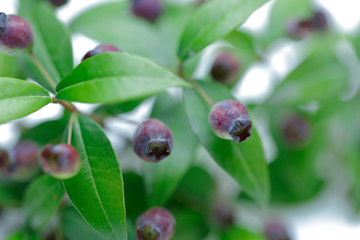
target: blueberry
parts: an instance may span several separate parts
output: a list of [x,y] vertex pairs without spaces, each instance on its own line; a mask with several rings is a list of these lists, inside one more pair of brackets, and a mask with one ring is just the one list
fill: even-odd
[[101,44],[103,45],[99,45],[92,50],[88,51],[83,57],[81,61],[83,61],[95,55],[106,52],[118,52],[122,51],[120,50],[116,47],[112,45],[106,44]]
[[289,234],[288,233],[285,227],[282,223],[275,221],[274,221],[267,223],[267,224],[264,232],[267,239],[268,240],[290,240]]
[[33,32],[31,27],[29,23],[24,19],[16,15],[7,15],[1,12],[0,15],[0,46],[3,51],[10,53],[24,51],[30,51],[33,43]]
[[286,143],[292,146],[302,146],[307,143],[310,137],[310,125],[307,119],[301,116],[297,115],[289,115],[291,116],[287,116],[282,120],[281,127],[281,134],[283,138]]
[[327,29],[327,20],[326,16],[323,12],[319,11],[316,11],[314,15],[313,20],[312,19],[314,29],[318,31],[323,31]]
[[11,152],[11,155],[13,159],[13,165],[14,171],[12,177],[17,180],[27,180],[31,178],[38,172],[39,152],[38,146],[34,142],[27,140],[23,140],[18,142]]
[[250,137],[252,130],[252,123],[249,119],[249,115],[246,107],[242,104],[234,100],[225,100],[215,104],[212,108],[210,112],[208,120],[211,127],[214,133],[219,137],[225,139],[232,139],[238,142],[244,141]]
[[313,31],[313,21],[311,20],[292,20],[288,22],[286,32],[287,30],[287,35],[294,39],[298,39],[300,40],[305,38],[309,36]]
[[166,240],[170,239],[175,229],[176,222],[174,217],[169,211],[164,208],[160,207],[155,207],[148,210],[139,216],[136,222],[136,234],[138,240]]
[[76,175],[79,171],[81,167],[81,160],[78,152],[73,146],[66,144],[59,144],[57,145],[47,145],[43,150],[41,154],[41,165],[44,172],[51,175],[56,178],[63,179],[71,178]]
[[131,9],[133,14],[146,20],[153,22],[157,20],[163,12],[163,7],[160,1],[161,0],[132,0],[132,4]]
[[157,163],[161,160],[170,155],[173,145],[173,138],[171,130],[163,123],[156,119],[150,119],[145,121],[139,125],[135,133],[133,140],[133,148],[135,152],[138,156],[146,161],[151,162]]
[[56,7],[59,7],[66,4],[68,1],[69,0],[49,0],[52,5]]
[[218,55],[214,62],[211,70],[211,74],[214,79],[220,82],[231,82],[238,75],[240,68],[240,64],[238,60],[233,54],[224,52],[219,55]]

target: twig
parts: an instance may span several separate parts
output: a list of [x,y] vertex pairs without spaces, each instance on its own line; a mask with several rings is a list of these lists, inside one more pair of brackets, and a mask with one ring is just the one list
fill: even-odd
[[39,70],[48,82],[52,87],[55,91],[56,85],[56,84],[52,78],[48,73],[46,70],[35,55],[34,55],[32,51],[30,52],[29,53],[29,54],[35,64]]

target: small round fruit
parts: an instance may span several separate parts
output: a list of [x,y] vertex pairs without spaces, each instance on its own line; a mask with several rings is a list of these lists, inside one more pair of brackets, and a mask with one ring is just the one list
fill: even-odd
[[288,116],[282,121],[281,130],[281,134],[285,142],[290,145],[295,146],[302,146],[307,143],[310,137],[310,125],[308,121],[304,117],[296,115],[290,115],[292,116]]
[[13,178],[16,180],[27,180],[35,176],[39,169],[38,165],[39,159],[39,151],[38,147],[34,142],[27,140],[23,140],[18,142],[16,146],[12,149],[11,154],[13,158],[14,170]]
[[240,64],[238,60],[233,54],[224,52],[219,55],[218,55],[214,62],[211,70],[211,74],[214,79],[220,82],[231,82],[238,75],[240,68]]
[[282,223],[274,221],[267,223],[266,227],[265,225],[265,229],[264,233],[267,239],[268,240],[290,240],[289,234],[288,233],[285,227]]
[[27,51],[31,50],[33,42],[33,32],[31,27],[29,23],[24,19],[16,15],[7,15],[0,11],[0,45],[1,49],[8,53]]
[[223,101],[216,103],[212,108],[210,112],[208,120],[211,127],[213,131],[218,137],[231,140],[232,139],[237,142],[242,142],[249,138],[252,132],[252,123],[249,119],[249,115],[246,107],[242,104],[234,100],[223,100]]
[[328,23],[327,25],[327,20],[326,16],[323,12],[319,11],[316,11],[313,18],[313,26],[315,30],[319,31],[323,31],[327,29]]
[[12,172],[12,165],[10,157],[8,151],[4,150],[0,150],[0,174],[2,177],[6,177],[6,178],[10,176]]
[[103,45],[99,45],[92,50],[88,51],[83,57],[81,61],[83,61],[95,55],[106,52],[118,52],[122,51],[120,50],[116,47],[112,45],[106,44],[101,44]]
[[288,22],[286,30],[287,31],[287,35],[294,39],[298,39],[300,40],[305,38],[309,36],[313,31],[313,21],[311,20],[304,20],[300,21],[296,20],[293,20]]
[[135,15],[151,22],[153,22],[157,20],[163,12],[163,7],[160,1],[161,0],[132,0],[132,4],[131,9],[134,15]]
[[136,222],[136,230],[137,240],[169,240],[174,232],[176,223],[174,217],[169,211],[164,208],[160,207],[155,207],[150,209],[145,212],[140,216],[138,218]]
[[44,172],[51,175],[56,178],[63,179],[71,178],[76,175],[79,171],[81,167],[81,160],[78,152],[73,146],[66,144],[59,144],[57,145],[47,145],[44,149],[41,154],[41,165]]
[[163,123],[156,119],[150,119],[145,121],[139,125],[135,133],[133,140],[133,148],[135,152],[138,156],[146,161],[150,162],[157,163],[166,157],[170,155],[173,145],[173,138],[171,130]]
[[213,216],[215,220],[220,226],[220,227],[224,229],[233,226],[235,220],[234,211],[229,205],[223,202],[217,202],[213,207]]
[[69,1],[67,0],[49,0],[52,5],[56,7],[59,7],[64,5]]

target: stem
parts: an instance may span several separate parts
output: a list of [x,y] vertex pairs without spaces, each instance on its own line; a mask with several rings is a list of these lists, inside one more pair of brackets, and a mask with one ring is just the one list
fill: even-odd
[[70,119],[69,124],[68,135],[67,142],[70,146],[71,144],[71,140],[73,128],[74,122],[74,120],[76,116],[76,114],[72,113]]
[[32,51],[30,52],[29,53],[29,54],[35,64],[39,70],[48,82],[52,87],[55,91],[56,85],[56,84],[52,78],[48,73],[46,70],[35,55],[34,55]]

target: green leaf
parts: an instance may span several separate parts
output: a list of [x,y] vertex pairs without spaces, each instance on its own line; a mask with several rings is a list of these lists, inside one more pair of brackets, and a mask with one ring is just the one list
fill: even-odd
[[117,104],[103,105],[98,107],[94,112],[94,114],[99,115],[105,115],[103,116],[109,115],[111,116],[124,113],[129,112],[133,110],[141,104],[145,99],[138,99],[136,100],[128,101],[121,103]]
[[198,141],[193,133],[187,120],[185,110],[183,105],[171,98],[168,94],[165,93],[158,96],[153,109],[152,117],[159,119],[165,123],[172,131],[174,139],[174,143],[172,151],[169,157],[156,164],[145,162],[143,162],[143,168],[146,185],[150,196],[148,198],[150,205],[164,205],[175,190],[184,175],[195,158],[195,151],[198,145]]
[[243,23],[254,11],[268,1],[266,0],[213,0],[204,4],[195,11],[188,21],[182,34],[178,51],[178,56],[184,60],[203,49],[210,44],[223,37]]
[[[168,67],[175,66],[176,60],[176,50],[179,38],[184,25],[191,11],[189,6],[178,6],[165,4],[165,10],[159,19],[154,23],[150,23],[132,14],[130,10],[130,1],[117,1],[119,2],[108,3],[89,10],[79,16],[72,22],[70,27],[72,31],[82,33],[91,38],[103,43],[113,44],[123,51],[143,56],[151,59],[158,63]],[[107,31],[110,25],[116,31]]]
[[[54,10],[47,1],[31,0],[20,0],[20,5],[19,14],[30,22],[34,32],[34,37],[33,52],[47,71],[54,81],[56,84],[73,69],[73,61],[72,48],[69,30],[59,22],[54,14]],[[23,55],[23,62],[27,71],[33,79],[37,81],[49,90],[53,90],[38,70],[28,55]]]
[[5,239],[8,240],[40,240],[40,238],[38,238],[35,234],[29,233],[25,231],[21,232],[18,232],[14,234],[7,238]]
[[24,75],[21,70],[17,57],[0,52],[0,77],[5,77],[16,78],[25,79]]
[[0,78],[0,107],[1,111],[0,120],[0,124],[12,120],[23,117],[38,110],[44,106],[51,102],[49,94],[46,90],[39,86],[35,84],[23,80],[8,78]]
[[[217,163],[240,184],[244,191],[260,204],[266,204],[269,197],[269,184],[267,166],[261,141],[255,126],[253,126],[251,138],[241,143],[221,139],[214,135],[208,122],[208,117],[211,107],[208,103],[203,100],[194,90],[187,89],[184,96],[187,115],[189,119],[193,131],[198,137],[200,141]],[[200,84],[210,97],[216,102],[226,99],[233,98],[228,90],[221,85],[208,83]]]
[[23,196],[24,191],[26,187],[26,184],[9,181],[3,180],[5,179],[0,179],[0,206],[7,207],[15,207],[20,206]]
[[43,175],[31,183],[27,189],[25,194],[24,205],[25,210],[27,213],[27,220],[30,226],[34,229],[40,229],[44,228],[51,219],[56,212],[61,202],[62,198],[64,194],[64,189],[60,181],[48,175]]
[[230,229],[225,232],[221,234],[221,240],[239,240],[237,239],[246,240],[266,240],[266,238],[260,233],[256,233],[247,229],[238,227],[233,227],[235,228]]
[[97,232],[86,222],[84,220],[78,212],[73,208],[68,207],[61,211],[61,226],[65,237],[69,240],[77,240],[81,239],[92,240],[104,240],[104,237],[103,237]]
[[71,201],[87,222],[95,228],[101,234],[108,239],[127,239],[123,183],[122,175],[119,163],[115,153],[109,140],[101,128],[93,121],[84,116],[81,116],[75,121],[72,136],[72,144],[79,152],[82,162],[82,166],[80,172],[74,177],[64,181],[65,188]]
[[142,57],[136,56],[125,53],[112,52],[97,55],[83,62],[79,65],[65,78],[60,82],[56,89],[58,92],[56,98],[62,100],[89,103],[111,103],[128,101],[146,97],[165,90],[171,87],[188,87],[189,85],[175,75],[156,64]]

